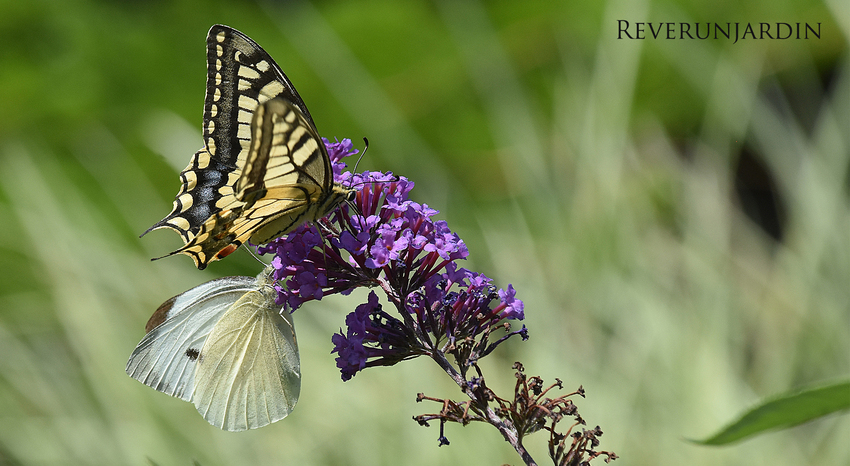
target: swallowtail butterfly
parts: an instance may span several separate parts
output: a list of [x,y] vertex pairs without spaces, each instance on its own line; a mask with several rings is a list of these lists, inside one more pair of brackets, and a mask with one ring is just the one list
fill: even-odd
[[292,231],[305,222],[314,222],[325,216],[346,199],[352,200],[356,192],[333,181],[331,161],[305,104],[289,80],[272,58],[255,42],[235,29],[220,24],[210,28],[207,39],[207,76],[203,131],[205,147],[198,151],[180,175],[182,186],[175,199],[172,212],[144,233],[161,228],[171,228],[182,236],[186,245],[164,257],[180,253],[190,255],[199,269],[203,269],[211,262],[227,256],[248,240],[255,244],[262,244]]

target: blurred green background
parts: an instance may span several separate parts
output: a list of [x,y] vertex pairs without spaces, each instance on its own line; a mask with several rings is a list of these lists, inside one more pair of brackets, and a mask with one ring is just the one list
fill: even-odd
[[[199,273],[186,256],[149,261],[181,245],[173,232],[137,236],[168,212],[179,185],[177,174],[199,147],[205,76],[204,36],[212,23],[230,24],[253,38],[271,54],[295,83],[324,137],[371,141],[360,169],[389,170],[415,180],[414,199],[435,207],[471,249],[468,267],[515,286],[526,305],[529,342],[510,341],[482,363],[490,385],[506,397],[514,385],[511,363],[520,359],[529,373],[587,388],[587,399],[577,400],[582,416],[605,431],[601,448],[617,452],[619,465],[850,465],[850,416],[835,416],[724,448],[704,448],[682,440],[706,437],[763,397],[848,375],[850,363],[850,6],[842,0],[746,3],[718,1],[449,1],[198,2],[192,1],[0,0],[0,245],[0,464],[318,464],[521,464],[519,458],[491,426],[448,426],[449,447],[437,448],[438,427],[421,428],[410,417],[439,407],[415,402],[416,393],[459,399],[457,387],[427,359],[366,371],[344,384],[334,366],[330,338],[364,294],[313,302],[296,312],[304,382],[299,406],[288,419],[258,430],[234,435],[207,425],[192,405],[154,391],[125,375],[124,366],[150,314],[164,300],[216,276],[257,274],[260,266],[243,251]],[[641,21],[822,23],[820,40],[617,40],[617,20]],[[544,433],[525,441],[539,464],[548,464]]]

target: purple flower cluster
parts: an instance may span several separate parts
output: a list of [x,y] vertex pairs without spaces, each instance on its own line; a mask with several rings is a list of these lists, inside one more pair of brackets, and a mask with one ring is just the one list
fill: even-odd
[[391,365],[424,353],[416,343],[416,338],[412,331],[401,322],[384,311],[378,301],[378,297],[374,292],[370,292],[368,302],[360,305],[346,317],[347,335],[334,334],[331,341],[335,344],[333,352],[338,353],[337,364],[341,371],[342,379],[346,381],[368,366]]
[[[436,210],[410,200],[408,194],[415,184],[405,178],[378,172],[351,173],[342,171],[346,165],[340,159],[357,153],[349,139],[336,143],[325,143],[333,164],[335,182],[357,188],[356,201],[342,206],[316,225],[305,225],[286,236],[259,248],[260,253],[275,253],[273,264],[279,293],[278,302],[293,312],[305,302],[336,293],[348,294],[358,286],[380,286],[389,300],[399,311],[400,319],[389,315],[380,306],[377,295],[371,292],[368,301],[346,317],[347,332],[333,335],[334,352],[338,353],[337,364],[345,381],[365,367],[394,364],[402,360],[436,351],[441,341],[454,342],[487,334],[506,319],[524,319],[523,302],[515,298],[515,291],[510,284],[506,290],[496,289],[485,276],[458,267],[455,261],[469,256],[465,243],[449,229],[446,221],[433,221]],[[497,300],[499,304],[491,309],[490,304]]]
[[[407,306],[416,316],[423,328],[427,328],[437,337],[444,335],[451,340],[458,340],[478,335],[486,327],[497,324],[504,319],[524,320],[524,309],[523,302],[515,298],[515,291],[510,284],[507,290],[496,289],[489,278],[481,274],[457,267],[456,263],[449,263],[446,268],[446,273],[434,275],[423,287],[410,295]],[[498,298],[501,303],[494,308],[490,309],[490,303]],[[456,284],[458,291],[452,290]]]

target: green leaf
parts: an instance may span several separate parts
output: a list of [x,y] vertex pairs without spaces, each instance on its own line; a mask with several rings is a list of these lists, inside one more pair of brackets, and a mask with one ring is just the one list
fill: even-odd
[[770,429],[787,428],[798,425],[828,414],[850,408],[850,381],[843,381],[834,384],[787,394],[761,404],[745,414],[738,420],[716,434],[704,440],[691,440],[692,442],[704,445],[723,445],[735,442]]

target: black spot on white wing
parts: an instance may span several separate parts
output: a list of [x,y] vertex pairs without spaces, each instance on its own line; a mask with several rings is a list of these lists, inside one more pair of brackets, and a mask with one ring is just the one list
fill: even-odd
[[194,348],[189,348],[185,351],[185,355],[190,361],[195,362],[198,358],[200,354],[199,350],[198,350]]

